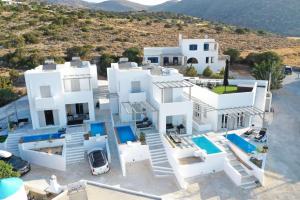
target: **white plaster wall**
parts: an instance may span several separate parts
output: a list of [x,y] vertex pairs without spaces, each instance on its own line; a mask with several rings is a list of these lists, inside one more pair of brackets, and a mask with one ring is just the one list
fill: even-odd
[[[31,163],[45,167],[59,170],[64,171],[66,170],[65,146],[64,139],[54,139],[56,140],[52,140],[52,142],[46,141],[42,141],[26,143],[20,143],[19,146],[19,150],[21,158]],[[48,154],[49,153],[40,152],[32,150],[30,149],[34,149],[48,147],[60,146],[63,145],[63,150],[62,155]]]
[[120,153],[123,157],[124,158],[126,163],[131,163],[139,161],[146,160],[150,158],[149,148],[148,145],[141,145],[141,143],[139,142],[134,142],[129,145],[127,144],[120,144],[119,147]]

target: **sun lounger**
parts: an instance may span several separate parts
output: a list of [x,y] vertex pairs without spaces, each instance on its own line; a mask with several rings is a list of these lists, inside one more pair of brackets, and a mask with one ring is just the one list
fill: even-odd
[[139,124],[141,124],[145,122],[149,121],[148,117],[145,117],[144,119],[140,121],[136,121],[137,126]]
[[267,138],[266,129],[264,128],[263,127],[257,135],[256,135],[254,139],[256,140],[254,141],[261,142],[266,142]]
[[181,143],[181,138],[180,138],[177,136],[173,134],[170,134],[169,137],[175,144],[177,144]]
[[142,129],[151,128],[152,126],[152,122],[151,121],[147,121],[140,124],[137,124],[137,128]]

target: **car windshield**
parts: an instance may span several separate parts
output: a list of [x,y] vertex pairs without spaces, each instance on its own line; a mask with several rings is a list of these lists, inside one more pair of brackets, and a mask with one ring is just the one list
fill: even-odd
[[103,153],[99,150],[100,151],[95,151],[92,153],[93,159],[93,167],[100,167],[105,165],[106,163],[105,157],[104,157]]

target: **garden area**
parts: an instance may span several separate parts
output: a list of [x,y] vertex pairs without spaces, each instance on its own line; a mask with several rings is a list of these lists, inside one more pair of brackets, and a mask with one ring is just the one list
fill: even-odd
[[212,91],[218,94],[222,94],[233,93],[238,92],[238,87],[233,85],[228,85],[230,86],[217,86],[212,89]]

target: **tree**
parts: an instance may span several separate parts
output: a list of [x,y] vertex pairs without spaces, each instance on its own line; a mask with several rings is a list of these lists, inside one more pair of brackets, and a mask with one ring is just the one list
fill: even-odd
[[229,79],[229,61],[227,58],[226,63],[224,74],[223,86],[225,86],[225,91],[226,93],[226,88],[229,84],[228,77]]
[[277,89],[281,88],[282,84],[282,80],[284,79],[283,67],[282,67],[281,63],[277,63],[271,60],[265,60],[259,64],[255,64],[252,71],[252,74],[256,79],[261,80],[269,80],[269,79],[271,75],[271,89]]
[[125,57],[127,57],[130,62],[135,62],[139,64],[141,64],[142,60],[142,53],[140,49],[136,47],[133,47],[126,49],[123,53],[122,55]]
[[9,164],[5,163],[4,161],[0,160],[0,179],[5,178],[15,177],[19,177],[21,175],[17,172],[13,171],[13,167]]
[[13,84],[17,81],[20,75],[18,71],[14,69],[10,70],[9,73],[10,79]]
[[213,72],[210,68],[209,66],[205,68],[203,72],[203,76],[208,77],[210,77],[213,73]]
[[251,53],[244,59],[245,63],[250,65],[250,66],[254,67],[255,64],[260,64],[265,61],[271,61],[275,63],[276,64],[282,64],[282,60],[280,56],[276,53],[271,51],[266,51],[268,52],[258,53]]
[[235,63],[240,60],[240,52],[236,49],[230,48],[225,51],[224,52],[225,55],[229,55],[230,57],[230,62],[231,64]]
[[0,89],[11,89],[12,87],[12,83],[10,78],[6,76],[0,76]]
[[198,74],[196,68],[195,70],[195,66],[194,68],[191,64],[191,66],[186,68],[185,75],[186,76],[192,77],[196,77]]
[[92,46],[88,45],[84,45],[86,46],[75,46],[67,49],[66,51],[67,59],[70,60],[73,58],[71,57],[79,57],[83,59],[87,58],[90,53],[92,49]]
[[107,67],[108,69],[111,65],[111,63],[117,62],[118,58],[115,56],[108,54],[103,54],[100,59],[99,66],[100,64],[100,68],[98,68],[98,72],[99,74],[105,76],[106,78],[107,74]]

